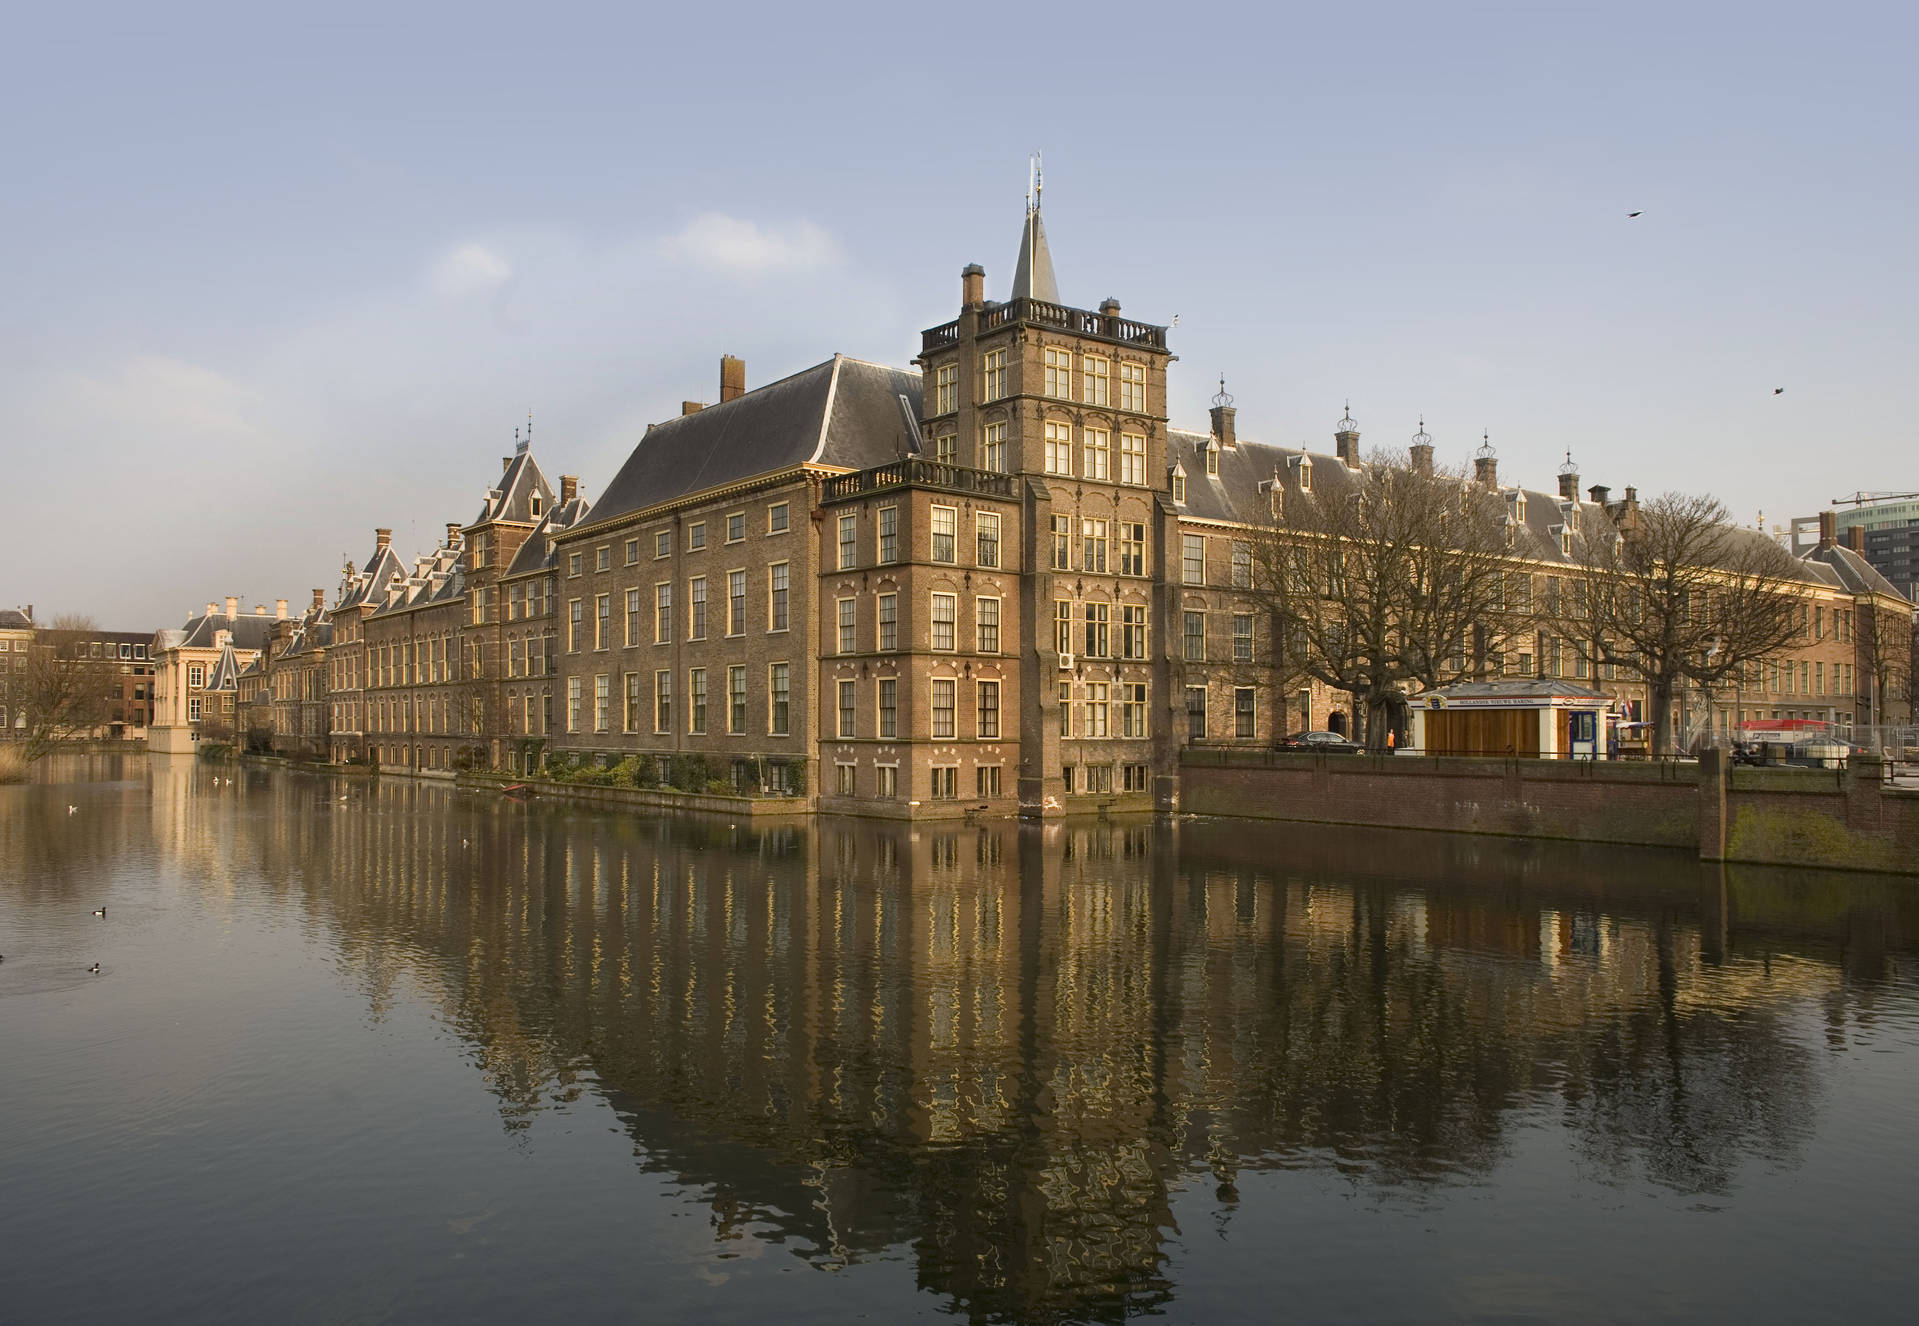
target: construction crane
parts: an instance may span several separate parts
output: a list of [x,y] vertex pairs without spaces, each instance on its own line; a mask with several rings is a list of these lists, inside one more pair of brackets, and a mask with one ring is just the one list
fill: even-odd
[[1896,493],[1892,492],[1870,492],[1860,491],[1849,497],[1832,499],[1830,505],[1862,505],[1882,501],[1906,500],[1919,498],[1919,492]]

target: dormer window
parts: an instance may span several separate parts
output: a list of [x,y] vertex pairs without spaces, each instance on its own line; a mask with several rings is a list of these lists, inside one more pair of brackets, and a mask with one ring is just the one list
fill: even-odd
[[1515,490],[1510,496],[1514,522],[1522,525],[1526,520],[1526,499],[1523,491]]
[[1310,493],[1312,489],[1312,463],[1310,456],[1303,454],[1295,459],[1298,470],[1300,490],[1304,493]]
[[1206,456],[1206,469],[1209,476],[1217,477],[1219,473],[1219,448],[1217,444],[1209,442],[1205,448]]
[[1176,466],[1171,473],[1171,489],[1172,499],[1175,504],[1184,504],[1186,500],[1186,477],[1182,466]]
[[536,520],[541,516],[542,498],[538,492],[533,492],[530,497],[530,516]]
[[1551,531],[1558,539],[1562,555],[1570,557],[1572,553],[1572,532],[1568,525],[1562,524],[1556,524],[1551,527]]
[[1508,516],[1504,531],[1506,548],[1511,549],[1516,546],[1517,523]]

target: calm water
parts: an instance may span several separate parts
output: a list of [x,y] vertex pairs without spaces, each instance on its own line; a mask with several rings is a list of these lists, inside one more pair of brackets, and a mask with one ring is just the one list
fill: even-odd
[[0,797],[0,1319],[177,1321],[1106,1320],[1147,1312],[1177,1320],[1910,1321],[1919,1289],[1919,882],[1702,867],[1672,855],[1212,822],[901,830],[845,820],[773,830],[522,805],[441,788],[100,758]]

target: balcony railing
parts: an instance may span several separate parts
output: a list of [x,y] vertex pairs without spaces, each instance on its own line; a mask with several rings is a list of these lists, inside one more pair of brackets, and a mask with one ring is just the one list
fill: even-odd
[[880,490],[905,486],[920,486],[1007,499],[1014,497],[1014,481],[1011,475],[908,457],[879,467],[827,479],[823,487],[823,502],[832,502],[851,499]]
[[[1018,299],[1005,303],[986,306],[979,315],[979,329],[982,333],[1015,323],[1025,323],[1061,329],[1080,335],[1159,349],[1166,349],[1166,328],[1101,313],[1073,308],[1035,299]],[[959,337],[959,325],[957,321],[923,332],[923,353],[931,353],[957,345]]]

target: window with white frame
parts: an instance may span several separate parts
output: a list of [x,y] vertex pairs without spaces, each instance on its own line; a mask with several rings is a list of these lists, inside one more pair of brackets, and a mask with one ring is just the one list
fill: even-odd
[[706,526],[704,520],[687,526],[685,544],[687,551],[699,551],[704,550],[706,543]]
[[931,561],[950,564],[956,563],[956,551],[958,512],[956,507],[934,505],[931,509]]
[[1056,652],[1070,655],[1073,650],[1073,604],[1071,600],[1056,600],[1054,618],[1054,648]]
[[655,732],[664,734],[672,731],[672,672],[665,670],[660,670],[655,672]]
[[1082,459],[1082,477],[1090,480],[1107,481],[1110,477],[1110,433],[1103,429],[1088,428],[1083,430]]
[[637,588],[629,588],[625,593],[625,609],[624,642],[627,647],[632,647],[643,643],[643,592]]
[[982,739],[997,739],[1000,735],[1000,681],[981,680],[977,684],[976,715],[976,735]]
[[667,644],[672,637],[673,606],[672,586],[670,582],[662,582],[655,585],[655,644]]
[[747,681],[745,665],[734,665],[728,667],[728,698],[727,731],[732,734],[743,734],[746,729]]
[[897,634],[898,618],[897,609],[898,597],[896,593],[882,593],[877,596],[877,648],[883,652],[896,650],[898,646]]
[[1083,738],[1104,738],[1109,736],[1109,684],[1104,682],[1088,682],[1082,688],[1080,723],[1079,735]]
[[1049,420],[1043,424],[1043,458],[1045,472],[1050,474],[1071,475],[1071,424],[1063,421]]
[[1105,408],[1109,403],[1109,361],[1102,356],[1082,356],[1081,366],[1082,378],[1082,399],[1084,404]]
[[1146,482],[1146,440],[1144,435],[1122,432],[1120,442],[1120,482],[1132,485],[1144,486]]
[[694,668],[689,670],[688,702],[689,716],[688,732],[692,734],[702,734],[706,731],[707,681],[705,668]]
[[976,622],[977,652],[990,654],[1000,652],[1000,616],[1001,600],[996,597],[981,597],[976,600]]
[[771,735],[788,735],[790,731],[790,665],[783,662],[771,664],[769,668],[769,731]]
[[977,549],[977,564],[983,568],[997,568],[1000,564],[1001,516],[996,512],[977,512],[976,517]]
[[983,403],[998,400],[1006,396],[1008,391],[1008,351],[1003,347],[987,351],[981,358],[981,399]]
[[897,680],[893,678],[880,678],[877,688],[877,735],[882,738],[894,738],[898,736]]
[[1110,603],[1088,600],[1084,605],[1084,655],[1093,658],[1104,658],[1110,655]]
[[1051,538],[1050,565],[1053,570],[1071,570],[1072,517],[1055,514],[1050,519],[1050,534]]
[[932,593],[931,598],[931,648],[936,651],[949,652],[956,650],[957,595],[948,593]]
[[945,466],[951,466],[957,464],[957,435],[951,431],[938,434],[934,440],[934,459],[936,463]]
[[931,737],[935,739],[950,739],[956,736],[956,702],[957,680],[949,678],[933,678],[931,684]]
[[857,682],[849,679],[842,679],[837,682],[837,735],[845,740],[855,737],[857,702]]
[[1145,557],[1146,527],[1144,522],[1122,521],[1116,525],[1118,559],[1115,569],[1118,574],[1130,576],[1145,576]]
[[1183,613],[1183,660],[1188,661],[1205,661],[1205,611],[1189,611]]
[[1007,464],[1006,449],[1007,423],[997,422],[984,425],[982,435],[981,469],[1001,473],[1005,472]]
[[851,654],[857,650],[856,628],[857,614],[857,599],[848,597],[836,600],[837,620],[837,652],[841,654]]
[[654,555],[656,559],[664,558],[670,555],[672,550],[672,535],[670,529],[664,529],[656,532],[655,539],[656,546]]
[[[636,565],[639,560],[639,541],[636,537],[625,540],[624,549],[624,556],[625,564],[629,566]],[[513,616],[509,609],[509,620]]]
[[583,679],[577,676],[567,678],[567,732],[579,732],[582,717],[583,695]]
[[768,534],[785,533],[790,528],[790,504],[785,501],[768,505]]
[[1250,588],[1252,583],[1252,547],[1247,541],[1236,540],[1231,543],[1231,582],[1234,588]]
[[1072,396],[1072,352],[1068,349],[1048,347],[1043,350],[1043,391],[1046,396],[1070,400]]
[[1109,544],[1108,524],[1107,520],[1087,518],[1081,521],[1082,547],[1082,556],[1080,569],[1089,573],[1103,574],[1107,572]]
[[838,533],[838,570],[852,570],[856,565],[857,557],[857,516],[853,513],[839,515],[837,527]]
[[1129,660],[1142,660],[1146,657],[1147,639],[1147,606],[1143,604],[1122,604],[1121,611],[1120,657]]
[[726,515],[726,542],[730,544],[743,541],[744,537],[744,512],[737,512]]
[[935,379],[935,415],[941,415],[952,413],[957,410],[957,363],[944,363],[937,368]]
[[705,640],[707,631],[707,579],[704,575],[689,579],[689,640]]
[[769,631],[785,631],[788,624],[789,564],[782,562],[769,566]]
[[1186,478],[1182,468],[1175,467],[1170,476],[1170,484],[1172,500],[1176,504],[1184,504],[1186,500]]
[[1233,660],[1238,663],[1249,663],[1253,661],[1253,636],[1254,616],[1249,613],[1234,613],[1233,618]]
[[1241,739],[1248,739],[1256,736],[1256,694],[1254,688],[1246,687],[1235,688],[1235,737]]
[[1205,581],[1205,536],[1185,533],[1182,537],[1182,583],[1190,585],[1203,585]]
[[1121,736],[1129,738],[1143,738],[1147,736],[1147,685],[1143,683],[1122,683],[1120,687],[1121,703]]
[[744,634],[745,612],[746,570],[735,570],[728,573],[728,604],[727,635],[736,636]]
[[1120,409],[1136,413],[1146,413],[1146,365],[1135,363],[1121,363],[1120,368]]
[[892,505],[878,509],[878,540],[877,561],[881,564],[889,564],[897,560],[898,509]]

